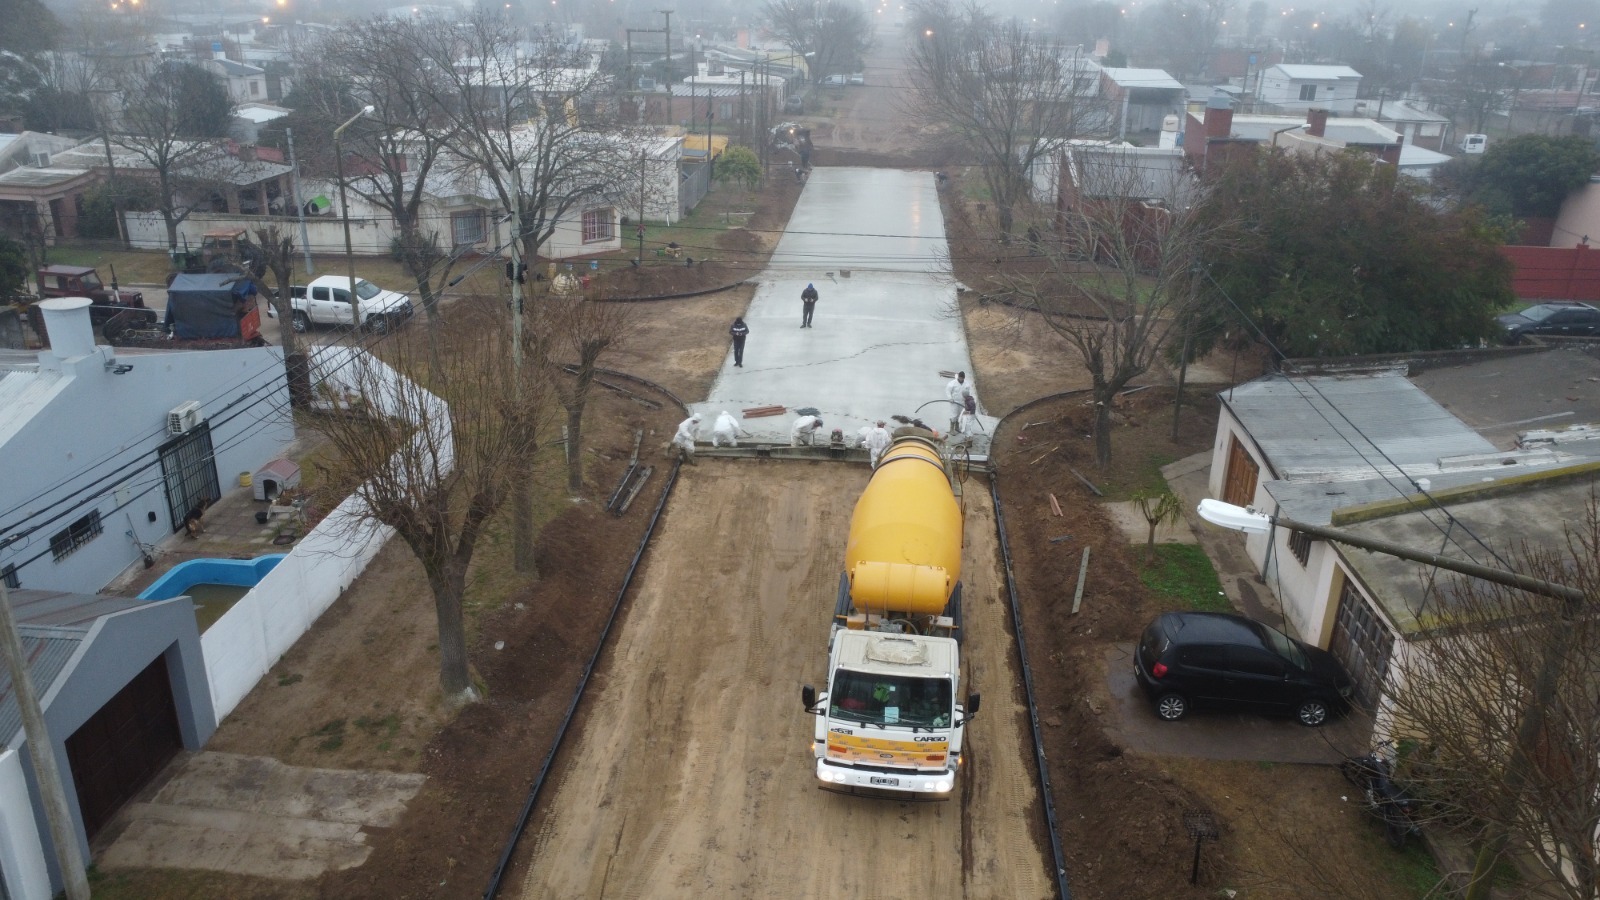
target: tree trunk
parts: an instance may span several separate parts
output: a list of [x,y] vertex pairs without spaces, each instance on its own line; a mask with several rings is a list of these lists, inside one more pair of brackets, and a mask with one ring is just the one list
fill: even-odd
[[1095,402],[1093,434],[1097,467],[1103,470],[1110,465],[1112,451],[1111,432],[1111,403],[1115,396],[1115,391],[1096,387],[1094,392]]
[[441,688],[448,699],[475,699],[470,677],[466,645],[463,612],[463,601],[466,569],[452,556],[442,560],[436,560],[425,566],[434,596],[437,621]]
[[518,573],[535,574],[536,565],[533,548],[533,538],[534,534],[530,487],[532,472],[531,463],[524,462],[516,466],[519,472],[510,489],[507,501],[512,506],[513,566]]
[[575,403],[567,407],[567,439],[566,450],[569,493],[574,497],[581,497],[583,489],[583,461],[581,453],[581,440],[583,416],[585,403],[582,398]]

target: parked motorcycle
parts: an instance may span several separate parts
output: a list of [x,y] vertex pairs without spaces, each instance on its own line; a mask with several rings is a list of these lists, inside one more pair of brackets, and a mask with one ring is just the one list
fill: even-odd
[[1369,753],[1363,756],[1346,758],[1340,765],[1341,772],[1356,788],[1367,810],[1383,822],[1386,840],[1393,849],[1403,849],[1408,837],[1414,834],[1420,835],[1421,803],[1409,795],[1394,781],[1392,755],[1394,749],[1391,741],[1382,741]]

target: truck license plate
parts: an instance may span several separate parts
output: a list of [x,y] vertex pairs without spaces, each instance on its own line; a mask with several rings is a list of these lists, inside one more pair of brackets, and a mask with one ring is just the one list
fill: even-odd
[[899,787],[899,778],[873,776],[869,778],[869,783],[876,786]]

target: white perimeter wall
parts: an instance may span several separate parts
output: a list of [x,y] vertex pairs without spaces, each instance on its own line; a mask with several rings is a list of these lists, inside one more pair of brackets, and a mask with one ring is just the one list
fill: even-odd
[[[294,237],[298,253],[302,248],[299,224],[294,217],[252,216],[233,214],[194,213],[178,225],[178,248],[199,250],[206,230],[240,227],[249,229],[253,241],[255,229],[276,226]],[[351,250],[358,255],[377,255],[389,253],[394,231],[391,223],[383,219],[358,217],[351,220]],[[168,250],[168,243],[165,225],[159,213],[124,213],[124,220],[130,245],[136,248]],[[345,251],[342,220],[338,217],[319,216],[306,218],[309,245],[313,253],[342,255]]]
[[3,874],[5,895],[16,900],[50,900],[52,893],[43,848],[19,755],[15,750],[7,749],[0,753],[0,874]]
[[[219,723],[362,572],[394,532],[362,515],[365,503],[351,495],[297,543],[287,557],[201,636],[214,709]],[[430,421],[448,423],[448,409],[440,399],[419,389],[375,357],[345,347],[333,346],[313,349],[313,380],[330,384],[336,393],[357,388],[357,367],[366,367],[371,376],[390,384],[405,384],[404,390],[392,396],[368,397],[376,407],[389,414],[404,413],[392,401],[397,397],[432,405]]]

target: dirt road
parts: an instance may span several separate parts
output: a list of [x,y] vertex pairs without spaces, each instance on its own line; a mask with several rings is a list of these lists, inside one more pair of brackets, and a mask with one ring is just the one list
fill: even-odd
[[923,896],[1031,898],[1051,895],[1046,853],[1037,845],[1038,800],[1007,623],[994,522],[986,486],[973,480],[966,491],[967,680],[985,694],[983,712],[968,731],[969,759],[957,800],[919,804],[845,797],[817,790],[810,751],[811,721],[799,704],[799,686],[824,678],[828,620],[854,502],[868,479],[864,465],[707,460],[685,471],[649,554],[631,609],[581,715],[582,736],[562,754],[551,791],[520,861],[524,898]]

